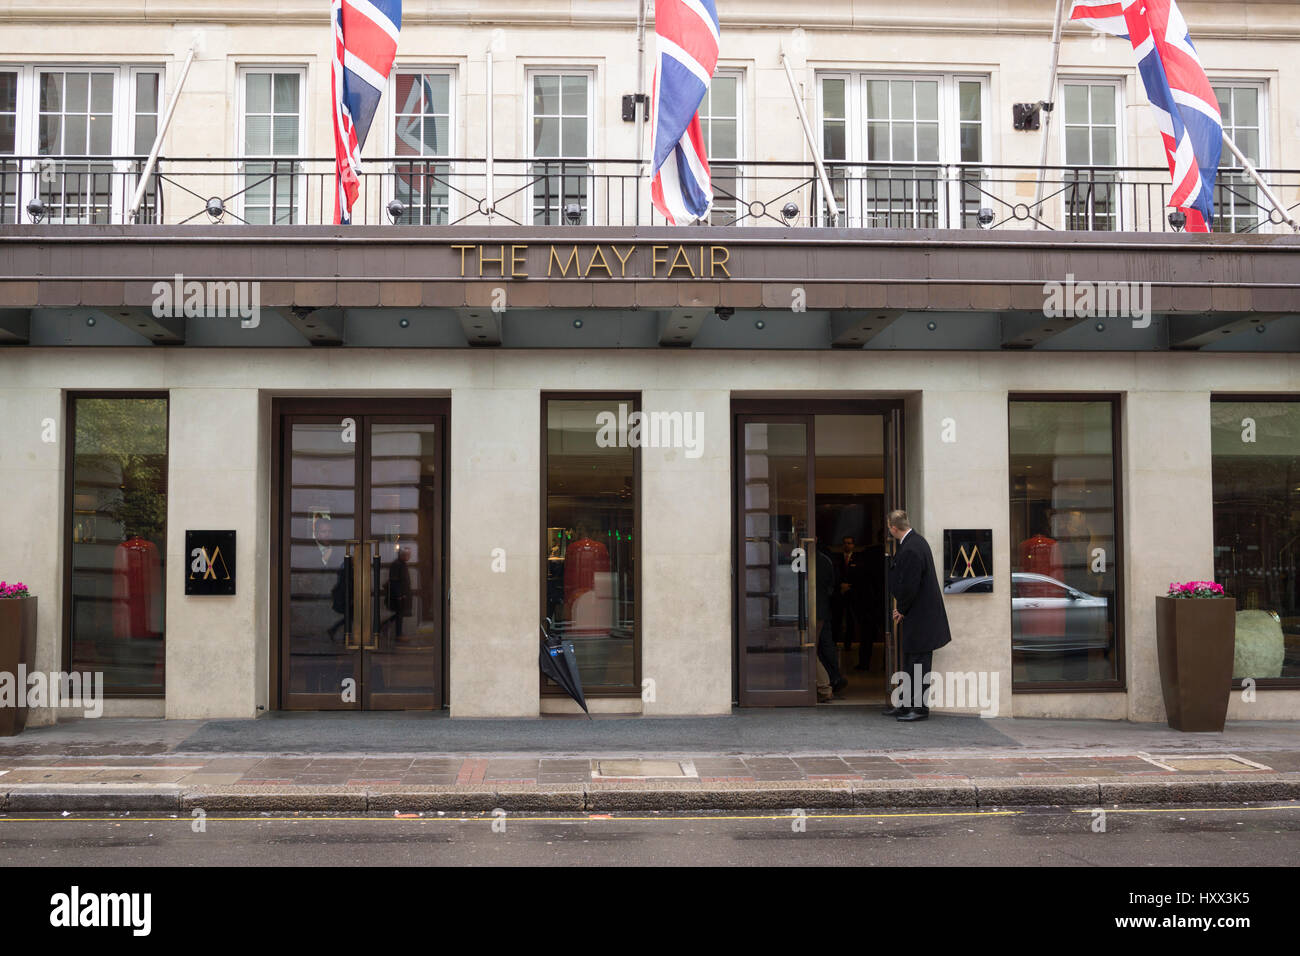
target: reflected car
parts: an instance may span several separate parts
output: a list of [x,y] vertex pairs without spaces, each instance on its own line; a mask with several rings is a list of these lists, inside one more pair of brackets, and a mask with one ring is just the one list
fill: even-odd
[[[1066,651],[1107,650],[1110,645],[1108,623],[1108,599],[1083,592],[1047,575],[1016,571],[1012,576],[1013,650],[1028,653],[1054,653]],[[944,594],[993,593],[992,576],[981,576],[954,580],[944,587]]]
[[1067,651],[1109,650],[1110,645],[1108,622],[1108,601],[1106,597],[1090,595],[1047,575],[1021,572],[1012,574],[1013,651],[1028,653],[1055,653]]

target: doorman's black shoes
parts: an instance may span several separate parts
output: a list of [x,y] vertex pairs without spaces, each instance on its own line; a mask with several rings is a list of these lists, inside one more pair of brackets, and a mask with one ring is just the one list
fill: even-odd
[[897,717],[909,712],[909,708],[903,707],[891,706],[881,711],[881,715],[889,717]]
[[901,722],[913,722],[928,719],[929,714],[928,709],[911,709],[906,712],[898,715],[896,719]]

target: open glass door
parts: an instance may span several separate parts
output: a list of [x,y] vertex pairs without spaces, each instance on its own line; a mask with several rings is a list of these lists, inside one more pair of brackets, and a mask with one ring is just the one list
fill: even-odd
[[737,417],[738,511],[739,700],[742,706],[802,706],[816,703],[816,608],[815,593],[816,549],[813,505],[814,469],[812,416],[744,415]]

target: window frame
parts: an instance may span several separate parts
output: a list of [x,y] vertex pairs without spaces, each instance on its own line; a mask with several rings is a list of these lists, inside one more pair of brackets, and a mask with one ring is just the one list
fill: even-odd
[[[172,530],[170,519],[171,489],[171,413],[170,390],[88,390],[66,392],[64,396],[64,486],[61,537],[63,548],[61,593],[62,597],[60,633],[62,671],[71,672],[78,669],[72,655],[73,603],[73,562],[72,533],[76,468],[76,401],[84,399],[144,399],[164,401],[166,406],[167,464],[165,475],[168,504],[165,538],[170,542]],[[168,577],[172,569],[164,562],[163,571],[163,628],[161,666],[162,670],[162,690],[158,691],[134,685],[111,687],[105,679],[103,690],[104,699],[165,699],[167,684],[166,651],[168,635]],[[164,548],[164,560],[169,549]]]
[[[1126,102],[1127,76],[1080,74],[1059,76],[1055,94],[1060,105],[1057,141],[1058,165],[1068,167],[1067,154],[1066,87],[1071,85],[1110,86],[1115,90],[1115,116],[1116,168],[1122,169],[1128,165],[1128,138]],[[1114,228],[1109,230],[1069,230],[1070,219],[1067,183],[1062,171],[1062,182],[1048,185],[1060,190],[1059,206],[1062,229],[1066,231],[1088,231],[1121,232],[1131,230],[1133,210],[1126,200],[1124,187],[1126,183],[1124,174],[1116,172],[1114,181],[1115,197]],[[1091,101],[1089,107],[1089,131],[1095,128],[1091,121]],[[1085,168],[1102,169],[1108,168],[1091,163]],[[1089,214],[1089,224],[1093,225],[1094,217]]]
[[[559,177],[563,194],[565,177],[579,174],[564,172],[570,166],[585,165],[586,202],[584,208],[584,219],[590,224],[594,211],[599,208],[598,183],[594,167],[597,137],[598,69],[595,65],[535,64],[524,64],[525,90],[523,172],[526,185],[523,194],[527,212],[521,221],[527,226],[539,225],[535,221],[539,211],[535,183],[527,182],[538,177],[534,170],[538,162],[560,164]],[[561,123],[560,144],[563,148],[563,76],[580,76],[587,79],[587,134],[586,155],[581,157],[558,156],[537,156],[534,143],[535,107],[534,86],[537,76],[555,76],[560,78],[560,117]],[[562,194],[558,200],[558,222],[551,225],[565,225],[564,205],[566,198]],[[550,216],[549,208],[543,207],[546,218]]]
[[[310,157],[309,139],[310,125],[307,119],[311,114],[308,84],[310,73],[307,64],[254,63],[241,63],[236,66],[236,165],[238,189],[230,204],[233,213],[242,223],[246,223],[248,179],[247,169],[250,163],[292,161],[298,166],[297,171],[286,175],[296,180],[290,222],[277,223],[274,204],[270,205],[270,225],[304,225],[306,220],[308,178],[302,161]],[[267,74],[273,76],[277,73],[299,75],[298,134],[297,152],[291,155],[252,155],[245,152],[247,125],[247,84],[249,76],[255,74]],[[272,78],[272,97],[274,97],[274,82]],[[272,100],[272,116],[274,116],[274,100]],[[274,144],[274,135],[272,130],[272,149]]]
[[[549,405],[551,401],[608,401],[615,409],[621,402],[629,405],[629,413],[643,410],[642,392],[600,391],[541,391],[540,408],[539,556],[538,626],[545,622],[548,603],[548,499],[549,443],[548,439]],[[633,523],[635,540],[633,550],[634,570],[633,685],[631,689],[610,689],[613,685],[583,685],[586,699],[642,699],[643,620],[645,607],[643,592],[643,560],[642,545],[643,517],[642,448],[639,444],[633,447]],[[539,686],[542,699],[567,699],[567,694],[559,687],[548,688],[545,676],[539,673]]]
[[[846,183],[841,211],[851,225],[855,222],[867,228],[884,228],[866,223],[867,204],[861,185],[856,190],[856,197],[851,194],[847,181],[865,182],[865,173],[872,166],[908,166],[937,169],[935,218],[939,227],[955,223],[962,214],[962,177],[956,174],[964,164],[961,159],[960,85],[973,81],[980,86],[980,161],[972,165],[978,168],[989,163],[993,144],[990,108],[992,74],[967,71],[868,70],[845,68],[816,71],[815,75],[817,120],[820,147],[824,153],[826,121],[824,86],[826,79],[845,81],[844,159],[825,159],[829,168],[843,163],[844,175],[837,180]],[[866,114],[868,82],[901,80],[938,82],[938,159],[934,161],[877,160],[869,157],[869,119]],[[920,218],[930,214],[921,212],[921,202],[912,202],[910,213],[912,224],[907,228],[922,228]],[[815,188],[817,202],[821,203],[819,183]]]
[[[1013,392],[1008,393],[1006,409],[1006,431],[1008,439],[1008,502],[1010,506],[1011,452],[1011,406],[1015,403],[1108,403],[1111,407],[1111,442],[1115,564],[1115,678],[1103,681],[1053,681],[1026,683],[1015,681],[1013,664],[1011,675],[1012,694],[1077,693],[1104,693],[1127,692],[1127,652],[1126,577],[1128,572],[1125,530],[1123,438],[1123,396],[1115,393],[1059,392]],[[1007,635],[1009,653],[1014,633],[1013,585],[1009,580],[1007,595],[1010,629]],[[1009,507],[1007,530],[1008,556],[1014,538],[1012,520]],[[1010,574],[1015,574],[1014,561],[1012,565]]]
[[[383,181],[382,205],[386,206],[397,195],[397,173],[398,157],[396,146],[398,108],[397,97],[397,80],[399,75],[436,75],[448,77],[448,143],[446,159],[450,179],[454,182],[458,165],[451,161],[456,158],[460,142],[458,106],[459,84],[459,70],[457,65],[412,63],[394,66],[387,81],[385,95],[388,102],[386,138],[382,155],[392,157],[393,161],[387,164],[387,174]],[[461,196],[454,187],[448,187],[447,225],[458,223],[461,217]],[[405,225],[427,225],[431,224],[411,220],[401,223]],[[442,158],[421,153],[419,159]]]
[[[112,163],[109,197],[109,223],[121,224],[127,197],[137,184],[130,176],[132,162],[142,161],[149,152],[137,153],[134,148],[136,128],[136,94],[139,75],[156,74],[159,80],[155,115],[162,117],[167,97],[167,64],[146,62],[128,63],[53,61],[46,63],[2,61],[0,71],[14,75],[16,85],[14,150],[0,156],[17,157],[42,157],[39,149],[40,109],[40,76],[45,73],[105,73],[113,76],[113,126],[110,151],[98,161]],[[5,214],[12,214],[15,222],[21,222],[25,209],[19,209],[35,192],[33,179],[40,173],[29,166],[23,170],[23,183],[18,183],[14,194],[16,206],[0,211],[0,221],[7,221]],[[57,161],[65,154],[52,152],[48,157]],[[0,203],[6,202],[6,197],[0,196]]]
[[[701,115],[702,132],[705,138],[706,154],[711,170],[716,163],[736,170],[735,199],[727,202],[734,202],[736,208],[729,224],[743,226],[756,224],[753,218],[747,215],[746,200],[744,156],[747,152],[746,139],[748,120],[746,109],[746,69],[742,66],[719,66],[714,78],[722,77],[736,80],[735,117],[736,127],[736,156],[714,158],[712,154],[712,114],[707,120]],[[720,119],[732,119],[732,116],[721,116]],[[719,197],[715,191],[715,206]],[[710,223],[723,226],[728,223]],[[709,100],[712,106],[710,86]],[[710,218],[715,213],[711,209]]]
[[[1269,98],[1269,81],[1259,78],[1248,79],[1236,77],[1210,77],[1210,87],[1227,87],[1235,89],[1254,89],[1257,93],[1259,147],[1259,157],[1254,163],[1256,169],[1267,169],[1271,160],[1269,119],[1271,115],[1271,104]],[[1266,199],[1257,191],[1259,210],[1255,226],[1250,232],[1265,233],[1273,231]],[[1236,157],[1225,146],[1220,165],[1220,171],[1226,166],[1230,168],[1237,166]],[[1220,206],[1216,205],[1216,219],[1215,232],[1224,231],[1217,227],[1222,218]],[[1231,130],[1238,129],[1234,114]],[[1225,123],[1225,134],[1229,128]],[[1238,221],[1234,215],[1233,222]]]
[[[1223,393],[1213,392],[1210,397],[1211,406],[1217,403],[1230,404],[1258,403],[1291,404],[1300,404],[1300,394],[1290,393],[1264,393],[1260,394],[1240,393]],[[1254,687],[1259,690],[1300,690],[1300,675],[1291,677],[1265,678],[1251,678]],[[1211,448],[1210,464],[1211,474],[1211,536],[1216,540],[1214,532],[1213,472],[1214,454]],[[1244,678],[1233,677],[1232,686],[1234,690],[1244,689]],[[1213,562],[1213,549],[1218,546],[1212,543],[1211,560]]]

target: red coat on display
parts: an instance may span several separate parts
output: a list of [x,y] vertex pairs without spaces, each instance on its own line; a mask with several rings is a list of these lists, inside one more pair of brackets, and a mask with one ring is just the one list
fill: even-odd
[[157,547],[151,541],[135,536],[119,544],[115,553],[113,584],[113,613],[114,635],[115,639],[158,639],[162,638],[161,605],[161,570]]
[[576,609],[579,599],[595,591],[597,574],[607,574],[612,566],[606,546],[602,543],[585,536],[568,544],[565,554],[564,583],[564,602],[565,618],[570,624],[569,633],[607,633],[612,622],[601,618],[594,601],[583,602],[581,608]]

